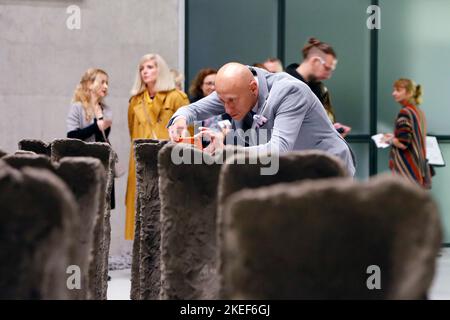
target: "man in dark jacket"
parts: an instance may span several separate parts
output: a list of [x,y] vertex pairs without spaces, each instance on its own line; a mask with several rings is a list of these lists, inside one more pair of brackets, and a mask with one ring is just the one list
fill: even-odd
[[337,57],[335,52],[331,46],[314,38],[310,38],[307,44],[302,51],[304,59],[301,64],[294,63],[288,66],[285,71],[296,78],[307,84],[325,108],[328,116],[340,134],[345,137],[350,132],[351,128],[336,122],[336,117],[331,102],[330,94],[326,86],[321,81],[325,80],[330,78],[337,65]]

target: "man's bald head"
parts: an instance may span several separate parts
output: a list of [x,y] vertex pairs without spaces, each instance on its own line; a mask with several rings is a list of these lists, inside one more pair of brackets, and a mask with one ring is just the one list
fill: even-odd
[[216,79],[220,84],[222,86],[228,86],[232,85],[237,86],[247,85],[254,79],[252,74],[248,67],[239,63],[231,62],[233,63],[228,63],[223,66],[219,69],[217,74]]
[[258,87],[252,73],[248,67],[239,63],[233,62],[226,64],[219,69],[215,81],[217,94],[224,104],[226,112],[235,120],[241,120],[253,107],[256,104],[258,95]]

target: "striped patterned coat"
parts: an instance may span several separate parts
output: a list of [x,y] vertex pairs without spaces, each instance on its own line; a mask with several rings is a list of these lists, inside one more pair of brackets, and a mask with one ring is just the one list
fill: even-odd
[[425,116],[421,109],[411,104],[406,104],[400,111],[396,119],[394,135],[399,141],[407,147],[403,150],[394,146],[391,147],[389,162],[389,166],[393,173],[403,176],[427,189],[431,189],[431,175],[429,166],[426,159],[426,121]]

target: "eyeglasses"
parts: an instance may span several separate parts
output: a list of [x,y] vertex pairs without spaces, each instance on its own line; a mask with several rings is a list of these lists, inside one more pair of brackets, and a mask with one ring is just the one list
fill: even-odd
[[203,82],[204,85],[211,86],[215,86],[215,82],[211,81],[207,81],[209,82]]
[[317,57],[320,61],[320,62],[323,66],[325,69],[333,71],[336,69],[336,62],[334,62],[331,66],[326,64],[326,62],[323,58],[319,57]]

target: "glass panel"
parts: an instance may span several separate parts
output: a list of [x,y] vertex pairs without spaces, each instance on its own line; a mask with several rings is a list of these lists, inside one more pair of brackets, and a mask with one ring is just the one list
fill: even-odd
[[189,84],[199,70],[206,67],[218,68],[227,62],[235,61],[251,65],[257,62],[262,62],[269,57],[276,56],[277,50],[277,0],[229,0],[225,1],[219,0],[187,0],[188,29],[186,34],[188,46],[188,51],[186,76]]
[[[390,170],[388,165],[389,157],[390,147],[382,149],[377,149],[377,158],[378,156],[377,163],[377,171],[378,173],[389,172]],[[389,131],[392,132],[392,130]]]
[[433,177],[432,182],[433,183],[431,192],[437,202],[439,206],[441,215],[441,219],[444,231],[444,242],[450,245],[450,199],[449,194],[448,183],[450,180],[450,143],[446,143],[440,142],[439,144],[445,161],[447,166],[445,167],[435,167],[436,175]]
[[355,177],[359,180],[367,180],[369,176],[369,144],[367,143],[358,143],[352,142],[354,143],[349,143],[349,144],[353,151],[356,157],[357,164]]
[[450,65],[448,61],[450,54],[450,0],[395,0],[381,0],[381,29],[379,35],[379,67],[378,98],[378,132],[392,130],[393,122],[399,109],[398,105],[391,96],[393,82],[397,79],[402,77],[411,78],[423,86],[424,92],[424,100],[422,107],[426,114],[429,134],[450,135],[450,127],[447,122],[450,115]]
[[336,52],[338,59],[338,66],[331,79],[324,82],[330,91],[337,120],[352,127],[352,134],[369,134],[369,120],[370,40],[369,31],[366,25],[366,21],[369,16],[365,11],[372,1],[366,0],[348,0],[344,1],[328,0],[286,0],[286,25],[285,66],[294,63],[299,63],[302,58],[301,51],[309,37],[313,36],[331,45]]

